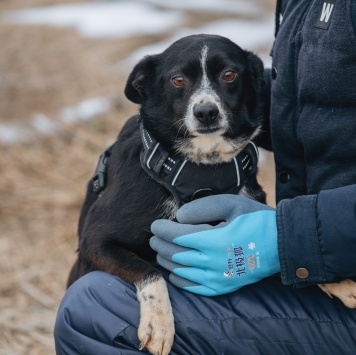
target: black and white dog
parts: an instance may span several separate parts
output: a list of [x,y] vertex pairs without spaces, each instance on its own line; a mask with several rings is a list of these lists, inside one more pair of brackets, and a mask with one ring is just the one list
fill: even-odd
[[168,354],[173,343],[174,333],[174,321],[166,285],[161,273],[154,267],[156,254],[149,246],[151,222],[159,218],[173,218],[180,205],[193,199],[212,194],[223,193],[242,194],[264,203],[266,196],[256,181],[257,165],[257,150],[251,141],[260,132],[259,94],[263,79],[263,66],[261,60],[253,54],[242,49],[226,38],[214,35],[193,35],[178,40],[161,54],[145,57],[134,68],[127,81],[125,92],[128,99],[141,105],[139,114],[129,119],[119,135],[117,141],[101,156],[95,176],[89,185],[79,222],[79,242],[78,257],[69,277],[68,286],[83,275],[93,270],[102,270],[134,284],[137,289],[137,297],[140,303],[141,315],[138,336],[141,342],[140,349],[147,348],[152,354]]

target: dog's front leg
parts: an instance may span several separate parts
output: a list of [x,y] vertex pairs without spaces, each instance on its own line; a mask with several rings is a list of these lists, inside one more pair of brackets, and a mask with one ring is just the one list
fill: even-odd
[[174,327],[174,319],[170,302],[166,283],[161,275],[154,275],[140,282],[135,283],[137,290],[137,295],[140,305],[140,322],[138,332],[138,336],[141,342],[140,346],[140,350],[146,347],[152,354],[159,355],[166,355],[170,352],[173,342],[175,330]]

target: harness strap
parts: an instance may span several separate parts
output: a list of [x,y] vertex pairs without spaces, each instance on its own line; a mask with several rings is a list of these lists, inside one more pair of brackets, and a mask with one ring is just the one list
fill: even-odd
[[237,194],[250,176],[256,172],[258,160],[258,150],[253,142],[249,142],[245,149],[241,153],[234,157],[231,162],[211,165],[201,164],[195,164],[189,161],[181,159],[175,155],[166,151],[144,127],[141,120],[140,127],[143,148],[140,158],[142,167],[149,176],[169,190],[174,197],[178,206],[197,198],[220,193],[228,193]]

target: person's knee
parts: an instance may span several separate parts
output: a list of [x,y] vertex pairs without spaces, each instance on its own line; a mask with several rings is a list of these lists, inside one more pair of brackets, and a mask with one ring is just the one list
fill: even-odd
[[58,311],[57,320],[59,321],[68,323],[75,314],[76,319],[84,320],[89,317],[90,317],[94,310],[100,308],[106,308],[111,310],[113,300],[118,301],[123,294],[124,296],[136,300],[134,286],[123,281],[112,275],[99,271],[94,271],[83,276],[70,286],[63,298]]
[[96,295],[99,291],[102,282],[102,278],[106,278],[105,274],[101,272],[93,272],[84,276],[79,279],[69,287],[62,300],[58,310],[55,324],[54,333],[56,344],[63,344],[63,340],[71,336],[69,335],[74,332],[75,325],[73,324],[73,320],[80,319],[81,324],[84,326],[91,314],[90,310],[96,302]]
[[67,291],[63,298],[58,311],[54,331],[55,344],[57,354],[73,354],[78,352],[93,354],[108,353],[108,351],[115,353],[114,346],[115,339],[120,335],[124,334],[126,338],[131,339],[131,343],[135,345],[139,343],[136,333],[139,320],[139,308],[135,293],[135,287],[123,281],[112,275],[99,271],[95,271],[84,276],[75,282]]
[[112,275],[99,271],[94,271],[78,279],[67,291],[63,298],[58,310],[54,333],[56,340],[62,339],[69,334],[81,333],[91,336],[93,323],[101,324],[101,318],[105,318],[107,324],[110,318],[114,324],[124,322],[128,319],[136,319],[139,315],[139,309],[136,297],[134,286],[123,281]]

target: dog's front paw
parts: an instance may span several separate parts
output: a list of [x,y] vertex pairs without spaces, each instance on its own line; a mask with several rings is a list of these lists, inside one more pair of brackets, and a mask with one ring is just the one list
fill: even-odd
[[164,319],[166,317],[159,317],[160,319],[155,320],[153,319],[150,321],[142,319],[138,330],[138,336],[141,342],[139,349],[140,350],[147,348],[150,353],[156,355],[168,355],[170,351],[173,344],[174,332],[174,326],[173,317],[169,317]]
[[319,284],[318,286],[331,298],[334,296],[338,297],[348,308],[356,308],[356,282],[351,280],[347,279],[339,283],[325,284]]
[[159,277],[152,281],[147,280],[136,288],[138,288],[137,294],[141,309],[140,324],[138,330],[138,337],[141,342],[139,350],[147,348],[149,352],[155,355],[168,355],[173,344],[174,335],[175,331],[174,326],[174,319],[166,285],[166,284],[162,277]]

